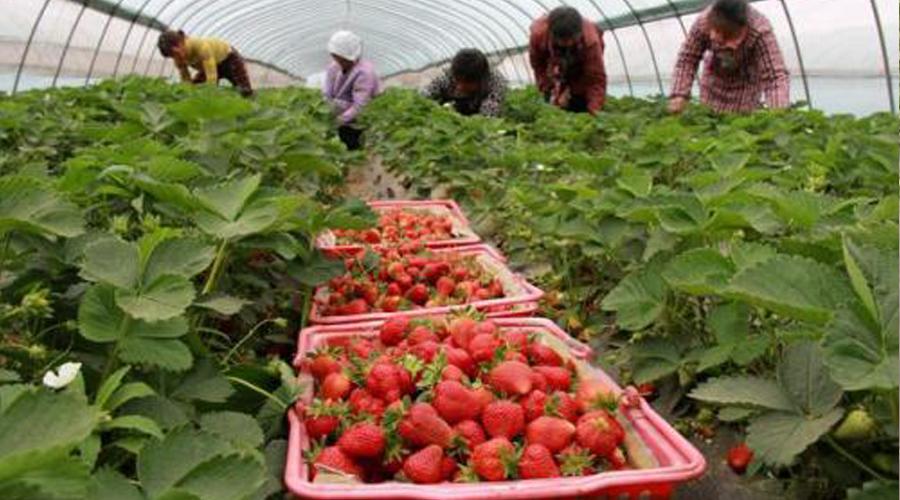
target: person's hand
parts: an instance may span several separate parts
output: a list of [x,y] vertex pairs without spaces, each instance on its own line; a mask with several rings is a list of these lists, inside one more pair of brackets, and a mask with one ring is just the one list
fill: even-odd
[[552,102],[555,106],[562,108],[567,108],[571,100],[571,91],[567,88],[562,90],[557,89],[557,91],[553,97]]
[[688,102],[687,98],[680,96],[676,96],[669,99],[668,110],[670,113],[677,114],[683,112],[686,107]]

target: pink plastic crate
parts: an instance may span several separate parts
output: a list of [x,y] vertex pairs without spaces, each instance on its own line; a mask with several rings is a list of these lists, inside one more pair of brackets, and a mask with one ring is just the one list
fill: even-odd
[[[656,468],[606,472],[584,477],[473,483],[469,484],[445,483],[434,485],[422,485],[394,482],[375,484],[347,484],[313,483],[309,481],[309,470],[301,455],[310,445],[301,416],[303,406],[313,399],[311,383],[294,408],[288,412],[290,428],[285,473],[285,484],[292,493],[303,498],[338,500],[349,499],[424,499],[432,500],[497,498],[501,499],[542,499],[604,496],[613,499],[669,498],[677,484],[701,476],[707,464],[700,452],[658,415],[651,406],[631,389],[621,408],[621,413],[659,464]],[[316,326],[305,329],[299,334],[297,354],[294,363],[297,368],[307,353],[328,342],[360,336],[377,337],[382,320],[364,323],[330,326]],[[589,361],[592,355],[591,348],[571,338],[551,321],[543,318],[507,318],[495,320],[500,327],[539,330],[547,332],[565,343],[574,358]],[[601,380],[620,395],[624,392],[602,369],[591,366],[592,375]]]
[[[497,250],[487,245],[482,244],[458,248],[433,249],[434,252],[458,253],[465,255],[478,255],[483,263],[491,268],[503,282],[505,297],[497,299],[478,301],[460,305],[417,309],[390,313],[380,312],[357,315],[335,316],[324,316],[320,313],[317,303],[313,303],[310,314],[310,321],[315,324],[335,324],[354,323],[385,319],[399,315],[412,317],[431,316],[472,308],[485,313],[489,317],[528,316],[537,310],[538,303],[544,292],[526,281],[523,277],[511,271],[505,264],[505,260]],[[323,287],[316,290],[316,295],[327,293],[327,289]]]
[[[367,203],[376,212],[382,212],[390,210],[407,208],[435,212],[442,212],[449,216],[453,219],[454,231],[461,233],[457,238],[425,242],[426,248],[437,248],[456,247],[476,244],[481,241],[480,237],[471,230],[470,223],[454,200],[374,200]],[[354,244],[340,245],[336,243],[336,237],[331,231],[327,231],[317,237],[316,246],[327,254],[332,255],[344,255],[353,254],[364,249],[364,245]]]

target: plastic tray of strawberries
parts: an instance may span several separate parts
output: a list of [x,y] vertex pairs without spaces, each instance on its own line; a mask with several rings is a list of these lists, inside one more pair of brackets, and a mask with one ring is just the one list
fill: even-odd
[[342,499],[407,498],[439,499],[502,498],[560,498],[605,494],[612,498],[666,498],[676,484],[701,475],[705,467],[704,457],[631,389],[623,391],[605,372],[590,364],[592,350],[568,336],[551,321],[541,318],[474,319],[466,314],[416,319],[400,318],[356,324],[309,327],[300,333],[295,365],[308,388],[289,414],[290,434],[284,481],[291,492],[303,498]]
[[[422,241],[427,248],[440,248],[464,246],[480,243],[481,239],[471,228],[468,220],[454,200],[378,200],[367,203],[381,218],[379,227],[366,230],[346,232],[325,231],[316,238],[316,247],[330,255],[342,255],[353,254],[369,246],[380,246],[384,244],[399,244],[413,239]],[[384,227],[385,217],[394,218],[401,215],[425,216],[431,218],[432,222],[443,221],[450,227],[444,226],[435,234],[425,230],[425,234],[405,235]]]
[[[423,279],[404,285],[408,288],[398,290],[400,295],[394,294],[396,302],[390,307],[386,306],[392,279],[373,270],[369,273],[377,278],[373,297],[366,299],[359,297],[337,306],[337,302],[347,299],[342,293],[336,298],[331,284],[319,287],[314,295],[309,319],[315,324],[338,324],[386,319],[398,315],[414,317],[438,315],[472,308],[492,317],[527,316],[535,312],[543,292],[509,269],[501,255],[490,246],[482,244],[460,248],[428,249],[425,255],[446,256],[450,259],[470,259],[465,264],[474,268],[485,277],[492,279],[501,290],[494,289],[486,298],[441,304],[440,300],[431,301],[427,294],[438,295],[439,283],[430,283]],[[417,286],[425,302],[411,296]],[[348,269],[356,265],[352,258],[347,258]],[[353,286],[361,286],[357,279]]]

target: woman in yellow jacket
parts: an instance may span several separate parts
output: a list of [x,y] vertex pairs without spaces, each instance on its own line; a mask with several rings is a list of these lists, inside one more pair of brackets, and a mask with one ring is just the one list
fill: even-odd
[[[160,34],[158,42],[158,47],[162,56],[167,58],[171,57],[178,69],[183,82],[206,83],[217,85],[219,79],[225,78],[246,97],[253,94],[245,62],[238,52],[225,41],[215,38],[187,37],[183,31],[168,30]],[[189,68],[194,68],[197,72],[192,78]]]

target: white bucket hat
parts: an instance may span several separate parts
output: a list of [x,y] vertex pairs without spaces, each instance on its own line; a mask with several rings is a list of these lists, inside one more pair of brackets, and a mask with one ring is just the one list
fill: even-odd
[[362,41],[357,35],[349,31],[342,30],[334,33],[328,43],[328,49],[329,53],[336,55],[348,60],[353,61],[358,60],[362,52]]

